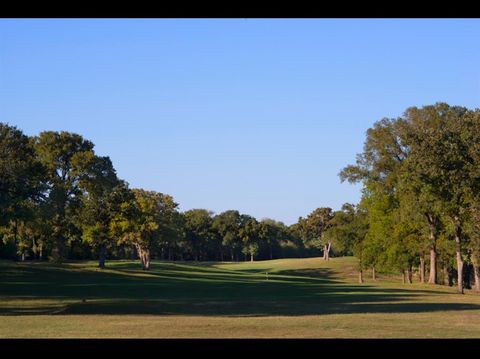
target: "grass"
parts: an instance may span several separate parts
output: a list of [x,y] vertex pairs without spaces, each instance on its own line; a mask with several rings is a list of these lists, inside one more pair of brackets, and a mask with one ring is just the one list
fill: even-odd
[[106,270],[98,270],[95,262],[77,262],[64,264],[0,262],[0,338],[101,337],[166,338],[170,337],[207,338],[267,338],[304,337],[311,338],[448,337],[480,337],[480,294],[468,291],[463,296],[455,293],[455,288],[437,285],[423,285],[419,283],[402,285],[400,279],[395,277],[380,277],[377,281],[358,284],[354,258],[346,257],[324,261],[320,258],[292,259],[238,263],[154,262],[150,271],[141,271],[139,263],[131,261],[109,262]]

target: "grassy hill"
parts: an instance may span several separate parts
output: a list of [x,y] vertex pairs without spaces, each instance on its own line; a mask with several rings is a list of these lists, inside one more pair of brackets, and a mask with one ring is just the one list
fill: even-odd
[[150,272],[142,271],[138,263],[131,261],[108,262],[108,269],[98,270],[95,262],[79,262],[63,264],[0,262],[0,337],[271,337],[480,337],[480,294],[469,291],[463,296],[456,294],[454,288],[419,284],[402,285],[398,278],[382,277],[377,281],[358,285],[355,258],[345,257],[324,261],[320,258],[295,259],[234,263],[153,262]]

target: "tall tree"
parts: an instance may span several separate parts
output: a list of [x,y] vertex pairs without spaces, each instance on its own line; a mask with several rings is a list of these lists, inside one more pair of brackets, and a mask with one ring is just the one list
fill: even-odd
[[[228,210],[215,216],[212,225],[214,229],[218,232],[222,239],[222,244],[225,249],[230,252],[231,261],[238,260],[238,252],[241,247],[241,241],[239,232],[241,225],[241,217],[239,212],[235,210]],[[223,259],[223,253],[222,256]]]
[[466,108],[450,106],[444,103],[438,103],[432,106],[426,106],[420,109],[414,107],[407,110],[408,115],[420,130],[412,132],[410,147],[411,161],[422,182],[431,189],[431,193],[441,202],[442,210],[452,222],[456,246],[457,278],[458,291],[463,294],[463,250],[462,246],[464,241],[462,230],[463,221],[468,204],[468,194],[474,183],[470,175],[469,168],[474,164],[469,152],[469,143],[464,140],[467,136],[465,132],[472,130],[465,120],[465,116],[468,112]]
[[52,257],[54,261],[61,262],[64,257],[64,250],[73,220],[80,206],[82,191],[80,183],[88,178],[91,173],[91,166],[95,157],[93,150],[94,144],[75,133],[44,131],[35,140],[35,149],[39,160],[46,169],[46,176],[48,188],[46,192],[47,197],[46,201],[50,214],[53,240]]
[[250,261],[254,262],[254,257],[258,254],[259,248],[259,242],[260,238],[259,231],[260,228],[257,220],[253,217],[245,214],[240,216],[240,223],[239,236],[242,241],[242,252],[245,256],[250,255]]
[[31,139],[25,135],[17,128],[0,122],[0,226],[9,226],[13,233],[13,241],[17,246],[17,231],[19,227],[19,222],[23,223],[28,220],[33,214],[31,210],[34,204],[40,201],[44,183],[44,169],[41,164],[37,161]]
[[97,252],[99,260],[99,267],[104,268],[107,254],[107,250],[113,243],[113,239],[111,235],[110,226],[116,214],[120,209],[121,203],[117,191],[122,191],[126,185],[118,180],[112,164],[108,157],[95,157],[92,162],[91,171],[90,175],[82,181],[80,185],[84,191],[82,198],[82,207],[78,219],[78,225],[82,230],[82,238]]

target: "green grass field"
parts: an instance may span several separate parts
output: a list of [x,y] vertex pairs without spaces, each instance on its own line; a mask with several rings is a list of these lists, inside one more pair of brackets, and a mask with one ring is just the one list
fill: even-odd
[[358,284],[354,258],[334,258],[327,262],[319,258],[280,260],[238,263],[154,262],[150,271],[144,273],[137,262],[129,261],[108,262],[105,270],[96,269],[96,262],[78,262],[55,266],[47,263],[17,263],[0,261],[0,338],[98,337],[167,338],[177,337],[188,338],[361,338],[398,337],[403,338],[480,337],[480,294],[468,291],[463,296],[455,293],[455,288],[420,284],[402,285],[399,278],[380,276],[376,282],[368,281],[364,284]]

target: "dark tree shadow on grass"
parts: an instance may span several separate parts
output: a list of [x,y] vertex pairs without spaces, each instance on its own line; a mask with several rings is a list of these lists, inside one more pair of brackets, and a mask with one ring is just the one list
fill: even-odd
[[438,294],[449,295],[445,292],[431,290],[390,288],[368,285],[357,285],[337,280],[335,272],[327,268],[283,271],[265,276],[264,271],[224,270],[213,266],[166,262],[155,262],[150,272],[144,272],[127,263],[116,263],[104,271],[66,266],[43,265],[39,266],[0,264],[0,304],[0,315],[11,315],[48,314],[52,315],[79,314],[116,314],[239,316],[267,316],[278,315],[291,316],[356,313],[410,313],[480,309],[480,305],[468,303],[428,303],[420,301],[422,296]]

